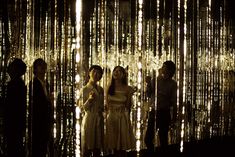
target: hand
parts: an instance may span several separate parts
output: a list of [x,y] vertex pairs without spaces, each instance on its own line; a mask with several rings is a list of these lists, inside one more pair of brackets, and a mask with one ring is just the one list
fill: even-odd
[[95,92],[93,91],[92,90],[89,94],[88,100],[91,101],[95,99]]

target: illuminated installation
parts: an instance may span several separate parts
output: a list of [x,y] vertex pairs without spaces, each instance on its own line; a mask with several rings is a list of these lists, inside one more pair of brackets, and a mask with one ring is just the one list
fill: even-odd
[[[145,76],[155,77],[164,60],[173,60],[177,66],[176,78],[178,85],[178,122],[174,129],[171,129],[171,136],[170,143],[180,143],[183,152],[183,142],[193,139],[199,140],[217,135],[234,134],[235,130],[233,125],[235,118],[233,114],[234,92],[235,69],[234,36],[235,22],[230,16],[232,11],[230,1],[226,0],[217,1],[213,0],[113,0],[66,0],[62,1],[56,0],[43,1],[39,0],[17,0],[1,5],[0,16],[0,97],[5,98],[5,87],[9,78],[6,73],[6,67],[11,60],[16,57],[22,58],[29,66],[25,78],[26,85],[32,77],[32,71],[31,66],[35,58],[40,57],[44,58],[48,64],[48,79],[52,85],[55,123],[54,136],[61,150],[71,156],[80,156],[80,111],[76,104],[80,89],[84,82],[86,71],[91,64],[101,64],[104,68],[104,76],[100,82],[106,91],[110,80],[111,72],[116,65],[121,65],[125,67],[128,73],[128,83],[137,89],[133,99],[133,105],[131,116],[137,140],[136,147],[137,152],[146,147],[143,141],[147,123],[146,115],[145,82]],[[30,145],[30,140],[25,141]]]

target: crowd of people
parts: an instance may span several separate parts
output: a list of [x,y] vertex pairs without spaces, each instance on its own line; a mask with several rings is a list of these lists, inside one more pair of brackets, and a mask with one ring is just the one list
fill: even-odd
[[[98,157],[102,155],[102,152],[113,154],[118,157],[123,157],[127,156],[127,151],[136,150],[136,140],[130,116],[133,103],[132,98],[136,90],[128,84],[128,72],[124,67],[117,65],[113,70],[109,85],[106,92],[99,83],[103,75],[103,68],[98,65],[92,65],[88,71],[88,80],[81,90],[79,99],[76,105],[82,110],[81,135],[81,147],[82,157]],[[29,156],[36,157],[54,156],[49,152],[53,145],[53,106],[50,88],[49,84],[46,78],[47,70],[47,63],[41,58],[37,58],[33,64],[33,71],[34,77],[29,83],[28,87],[29,99],[29,112],[28,129],[31,145],[31,150]],[[5,113],[4,117],[6,141],[7,156],[12,157],[16,156],[21,157],[26,156],[24,140],[26,133],[26,106],[27,88],[22,78],[26,71],[27,67],[25,63],[20,59],[17,58],[9,64],[7,71],[11,79],[8,83],[7,88],[7,94],[5,102]],[[177,83],[172,79],[176,70],[175,64],[171,61],[165,61],[159,72],[156,85],[154,79],[148,81],[146,92],[149,98],[151,98],[152,106],[155,106],[155,94],[157,97],[157,107],[151,112],[153,120],[149,119],[145,139],[145,144],[150,151],[154,151],[153,140],[156,129],[159,129],[160,144],[164,149],[168,144],[168,131],[170,124],[176,122],[177,112],[176,114]]]

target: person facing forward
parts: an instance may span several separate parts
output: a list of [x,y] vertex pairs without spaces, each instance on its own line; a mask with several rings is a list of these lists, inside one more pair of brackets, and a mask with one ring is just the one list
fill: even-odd
[[53,115],[52,107],[52,103],[50,98],[49,85],[45,78],[46,71],[47,69],[47,65],[46,63],[43,59],[39,58],[34,61],[33,65],[33,69],[34,77],[32,81],[30,81],[29,88],[29,101],[30,105],[29,105],[32,118],[31,120],[32,128],[32,157],[46,157],[50,142],[51,142],[52,137]]
[[115,151],[114,152],[115,156],[125,157],[126,155],[126,150],[130,150],[135,149],[135,139],[132,128],[130,118],[131,102],[134,91],[131,87],[127,85],[127,77],[126,72],[124,68],[120,66],[116,66],[113,71],[112,76],[111,83],[109,87],[108,86],[107,97],[107,109],[106,134],[106,146],[107,150]]
[[104,106],[104,89],[96,83],[102,78],[103,72],[102,68],[100,66],[96,65],[92,65],[89,69],[89,81],[83,88],[81,94],[83,95],[81,96],[82,100],[79,100],[78,105],[83,112],[85,113],[82,119],[81,130],[81,139],[82,153],[83,157],[88,157],[92,156],[95,157],[99,157],[104,144],[103,140],[104,138],[104,120],[103,116]]
[[4,116],[5,114],[5,130],[7,149],[7,157],[24,157],[25,155],[25,151],[23,138],[25,137],[26,127],[26,92],[27,92],[25,84],[21,77],[25,74],[27,66],[26,65],[21,59],[16,58],[14,61],[9,64],[7,71],[11,79],[9,83],[8,81],[7,87],[7,91],[5,109]]

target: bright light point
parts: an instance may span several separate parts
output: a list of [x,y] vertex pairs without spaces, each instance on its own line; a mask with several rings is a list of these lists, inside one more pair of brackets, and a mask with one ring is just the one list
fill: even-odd
[[77,101],[80,97],[80,90],[78,88],[75,92],[76,98]]
[[79,107],[76,107],[76,119],[79,119],[80,117],[80,115],[81,111]]
[[76,63],[79,63],[80,61],[80,54],[78,52],[76,55]]
[[140,68],[141,70],[142,66],[141,62],[138,62],[137,64],[139,70]]
[[138,151],[140,151],[140,140],[137,140],[136,145],[137,152]]
[[81,82],[80,81],[80,75],[78,73],[75,77],[76,84],[77,83]]

